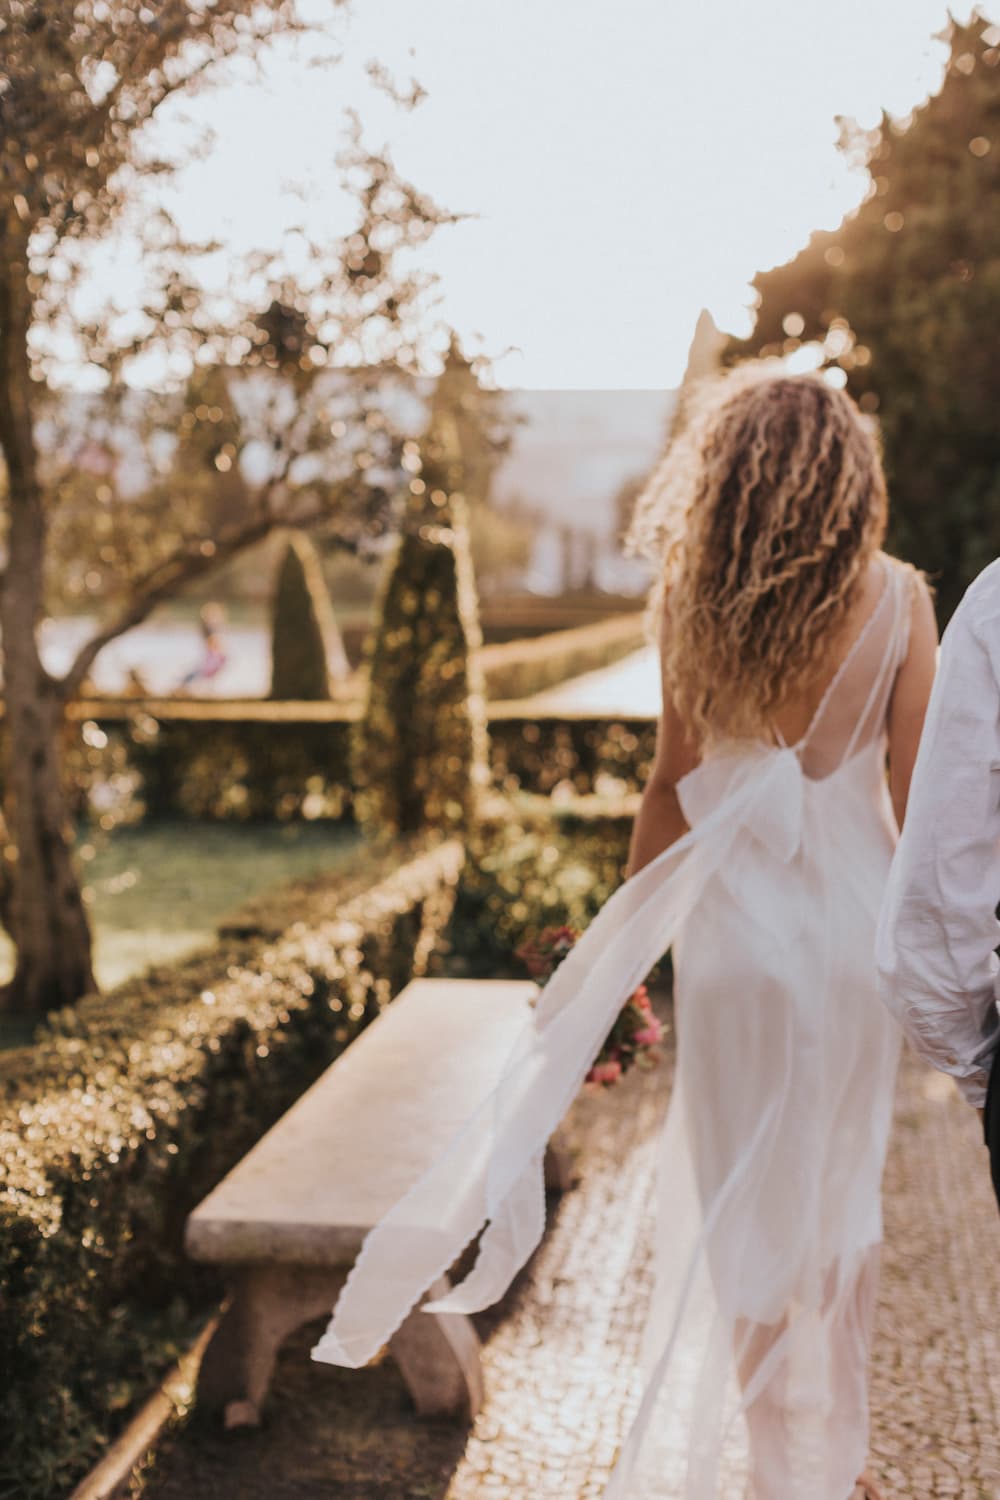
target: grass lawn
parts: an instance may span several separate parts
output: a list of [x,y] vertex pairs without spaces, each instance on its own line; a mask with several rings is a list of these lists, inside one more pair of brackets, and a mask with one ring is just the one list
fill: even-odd
[[[101,988],[109,988],[157,963],[176,959],[213,942],[218,921],[267,887],[348,864],[361,839],[355,829],[332,824],[297,822],[249,825],[170,823],[123,829],[99,843],[79,843],[80,865],[95,936],[95,970]],[[0,1018],[0,1046],[27,1040],[33,1027]],[[0,983],[11,976],[14,952],[5,934],[0,934]]]

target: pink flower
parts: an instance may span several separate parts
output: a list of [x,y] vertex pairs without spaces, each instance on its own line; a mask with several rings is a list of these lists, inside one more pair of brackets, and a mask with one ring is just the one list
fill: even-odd
[[578,934],[568,925],[556,928],[547,928],[532,941],[528,941],[515,951],[515,956],[523,962],[532,977],[544,982],[575,945]]
[[639,1046],[653,1046],[660,1042],[663,1034],[662,1027],[659,1021],[654,1019],[650,1024],[633,1034],[633,1043]]
[[631,998],[631,1003],[641,1010],[649,1012],[651,1009],[651,1004],[646,986],[642,984],[636,991]]
[[616,1060],[611,1060],[595,1064],[587,1074],[586,1081],[601,1084],[612,1084],[618,1080],[622,1072],[621,1064]]

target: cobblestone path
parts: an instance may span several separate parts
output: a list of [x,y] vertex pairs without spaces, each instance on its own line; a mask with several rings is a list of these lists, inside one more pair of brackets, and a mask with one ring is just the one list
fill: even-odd
[[905,1057],[903,1065],[886,1177],[884,1253],[872,1392],[874,1464],[894,1500],[929,1500],[944,1496],[970,1500],[997,1500],[1000,1495],[1000,1227],[978,1117],[959,1097],[950,1080]]
[[[267,1425],[262,1431],[228,1436],[193,1423],[157,1464],[141,1493],[151,1500],[450,1500],[582,1500],[600,1495],[629,1415],[634,1362],[648,1293],[647,1239],[652,1153],[668,1082],[661,1069],[575,1107],[571,1128],[580,1148],[581,1184],[560,1202],[540,1251],[500,1308],[478,1320],[485,1344],[487,1403],[470,1432],[415,1421],[391,1364],[354,1374],[310,1365],[306,1354],[312,1334],[293,1341],[283,1356]],[[873,1387],[873,1466],[893,1500],[1000,1500],[1000,1227],[974,1113],[962,1104],[949,1081],[906,1058],[902,1071],[886,1189],[886,1246]]]

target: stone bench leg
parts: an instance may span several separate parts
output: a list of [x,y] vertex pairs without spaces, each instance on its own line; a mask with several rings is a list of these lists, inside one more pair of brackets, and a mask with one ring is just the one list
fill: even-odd
[[[423,1416],[465,1415],[472,1420],[482,1405],[483,1387],[479,1340],[471,1320],[462,1313],[423,1313],[417,1308],[404,1322],[390,1340],[389,1349],[403,1376],[419,1414]],[[430,1288],[428,1300],[445,1296],[450,1286],[448,1277],[443,1277]]]
[[[304,1324],[330,1312],[345,1278],[344,1269],[286,1266],[247,1266],[239,1272],[230,1304],[205,1352],[198,1380],[198,1404],[223,1412],[226,1428],[258,1425],[279,1349],[289,1335]],[[416,1308],[388,1345],[421,1416],[475,1416],[483,1398],[478,1338],[469,1319],[461,1314],[425,1314]],[[446,1278],[430,1289],[429,1297],[443,1296],[448,1287]]]
[[574,1157],[561,1126],[550,1139],[544,1156],[544,1173],[545,1187],[550,1190],[561,1193],[569,1191],[577,1181],[574,1163]]

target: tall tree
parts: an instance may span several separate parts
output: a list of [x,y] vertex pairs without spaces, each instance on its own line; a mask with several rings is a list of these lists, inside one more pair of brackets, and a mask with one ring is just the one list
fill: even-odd
[[730,356],[789,354],[810,343],[816,358],[880,420],[893,504],[892,544],[936,580],[942,618],[947,618],[970,579],[1000,551],[1000,369],[995,358],[994,331],[1000,319],[1000,29],[979,14],[966,25],[951,22],[949,62],[940,91],[904,121],[885,117],[870,134],[845,126],[841,144],[869,173],[865,202],[833,233],[817,233],[794,261],[756,277],[759,304],[753,337],[730,348]]
[[[412,369],[416,304],[425,283],[399,259],[448,217],[356,141],[346,161],[359,201],[358,227],[341,246],[308,245],[294,275],[280,249],[236,267],[222,292],[197,275],[198,247],[186,245],[162,209],[144,219],[146,285],[141,309],[116,307],[112,288],[106,309],[84,326],[73,315],[70,293],[93,251],[161,164],[142,132],[166,99],[203,81],[220,59],[256,56],[278,37],[302,30],[294,0],[170,0],[147,6],[135,0],[7,0],[0,28],[0,440],[6,467],[6,562],[0,594],[5,690],[6,811],[16,852],[9,909],[18,967],[3,1000],[10,1009],[37,1010],[72,1001],[93,985],[88,924],[74,867],[59,755],[62,715],[105,644],[141,621],[163,600],[279,527],[332,523],[336,535],[349,547],[392,523],[390,499],[402,444],[383,416],[377,386],[390,368]],[[112,470],[91,488],[71,485],[79,530],[101,534],[84,576],[104,617],[63,678],[45,671],[35,635],[44,607],[51,511],[61,492],[49,445],[40,454],[39,434],[57,403],[46,383],[54,361],[45,335],[53,329],[71,337],[101,396],[109,452],[124,428],[148,438],[149,505],[126,508]],[[139,421],[125,376],[153,353],[167,371],[182,370],[177,387],[146,403]],[[217,476],[240,475],[239,485],[187,484],[179,495],[168,485],[170,466],[193,459],[199,430]],[[241,372],[240,392],[210,368]]]

